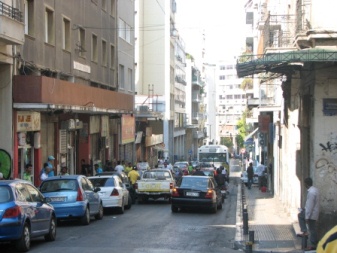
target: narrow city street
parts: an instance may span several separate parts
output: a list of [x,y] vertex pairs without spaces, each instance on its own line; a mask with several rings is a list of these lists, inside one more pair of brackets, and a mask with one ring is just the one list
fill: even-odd
[[[57,238],[55,242],[46,243],[43,238],[33,240],[30,252],[37,253],[42,252],[47,253],[60,252],[68,253],[75,252],[146,252],[226,252],[226,248],[233,248],[235,235],[237,192],[237,185],[239,181],[239,177],[232,177],[230,183],[229,194],[223,206],[223,209],[214,214],[202,211],[187,211],[175,213],[171,212],[170,204],[166,201],[150,201],[145,204],[134,204],[132,208],[121,215],[116,212],[108,212],[100,222],[93,219],[89,226],[83,226],[74,222],[64,223],[58,226],[57,234]],[[1,252],[13,252],[14,248],[10,244],[1,245]],[[236,175],[236,173],[231,173],[231,175]]]

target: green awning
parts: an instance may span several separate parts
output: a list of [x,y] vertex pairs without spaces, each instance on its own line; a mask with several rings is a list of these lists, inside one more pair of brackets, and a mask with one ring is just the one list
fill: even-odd
[[237,74],[239,78],[247,76],[264,72],[285,73],[289,72],[292,68],[299,67],[295,63],[299,64],[309,62],[337,62],[337,51],[333,50],[322,49],[316,48],[311,48],[313,49],[308,49],[275,53],[270,53],[262,55],[241,55],[237,61],[236,70],[237,68]]

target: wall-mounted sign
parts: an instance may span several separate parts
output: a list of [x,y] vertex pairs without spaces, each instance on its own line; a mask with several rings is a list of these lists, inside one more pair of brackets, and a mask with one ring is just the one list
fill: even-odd
[[17,112],[17,132],[37,131],[40,131],[41,127],[41,120],[40,113],[36,112],[32,112],[21,111]]
[[82,64],[78,62],[74,61],[73,64],[74,69],[84,72],[89,73],[91,73],[91,69],[90,66]]
[[133,116],[129,115],[123,115],[121,119],[121,126],[122,140],[122,144],[125,144],[130,143],[135,141],[135,119]]
[[323,99],[323,112],[324,116],[332,116],[337,115],[337,99]]

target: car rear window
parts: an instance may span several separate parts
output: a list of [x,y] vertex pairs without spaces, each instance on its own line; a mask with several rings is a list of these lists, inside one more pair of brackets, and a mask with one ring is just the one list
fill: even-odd
[[12,201],[12,197],[10,188],[7,186],[0,186],[0,203],[5,203],[11,201]]
[[209,180],[208,178],[196,177],[182,177],[182,179],[180,182],[180,186],[179,184],[177,185],[181,188],[190,188],[204,190],[208,188]]
[[115,184],[113,178],[90,178],[89,180],[91,181],[95,188],[96,187],[111,187],[115,186]]
[[170,178],[170,173],[166,171],[158,171],[156,172],[145,172],[143,176],[143,178],[160,179],[158,180],[170,179],[171,177]]
[[39,190],[43,193],[47,192],[64,191],[68,191],[66,190],[73,191],[77,191],[78,187],[77,180],[75,179],[60,179],[56,180],[52,180],[44,181],[41,186]]

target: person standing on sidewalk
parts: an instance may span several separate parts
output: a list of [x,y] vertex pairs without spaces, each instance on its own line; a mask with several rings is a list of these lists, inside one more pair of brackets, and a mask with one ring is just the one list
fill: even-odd
[[317,243],[318,243],[316,227],[316,222],[318,219],[320,209],[320,205],[319,190],[313,186],[313,180],[309,177],[304,180],[305,186],[308,190],[307,191],[307,197],[304,210],[303,207],[298,215],[298,219],[302,234],[297,235],[301,237],[310,235],[309,236],[310,245],[307,249],[316,249]]
[[253,167],[253,163],[251,162],[250,162],[248,167],[247,169],[248,185],[247,185],[249,190],[250,188],[251,190],[251,187],[253,183],[254,171]]

